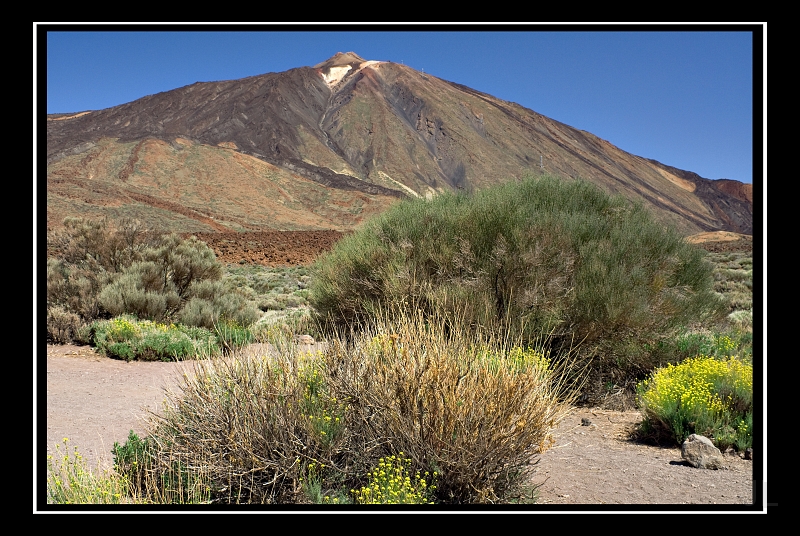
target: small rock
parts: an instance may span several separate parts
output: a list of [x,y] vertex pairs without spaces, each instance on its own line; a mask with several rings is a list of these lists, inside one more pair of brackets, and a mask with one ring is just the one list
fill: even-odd
[[747,460],[753,460],[753,449],[751,448],[747,448],[744,452],[744,459]]
[[581,421],[581,426],[590,426],[592,423],[590,419],[586,418],[582,418]]
[[315,344],[315,341],[313,337],[309,335],[298,335],[294,337],[296,344],[307,345],[311,345]]
[[682,458],[688,462],[692,467],[707,469],[718,469],[723,466],[722,455],[718,448],[714,446],[710,439],[704,436],[697,434],[691,434],[682,444],[681,454]]

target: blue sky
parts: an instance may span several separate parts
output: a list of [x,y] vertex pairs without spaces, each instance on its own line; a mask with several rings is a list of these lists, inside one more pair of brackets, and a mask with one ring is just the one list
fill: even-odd
[[755,58],[752,27],[692,26],[599,26],[475,25],[457,28],[447,25],[384,26],[380,24],[342,27],[329,23],[322,25],[207,26],[196,32],[183,25],[58,26],[59,31],[47,31],[45,68],[34,69],[45,81],[47,114],[102,109],[197,82],[235,79],[320,63],[336,53],[352,51],[366,59],[400,62],[425,72],[519,104],[558,121],[592,133],[631,153],[705,176],[752,182],[754,139],[754,111],[765,116],[761,65],[764,57]]

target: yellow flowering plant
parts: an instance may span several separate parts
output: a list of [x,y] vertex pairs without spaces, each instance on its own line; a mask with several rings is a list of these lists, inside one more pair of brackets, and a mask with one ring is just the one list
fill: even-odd
[[435,471],[432,476],[428,471],[422,473],[418,470],[412,474],[411,467],[412,460],[406,457],[401,451],[399,454],[381,458],[378,464],[372,471],[368,473],[369,483],[357,490],[351,490],[357,504],[434,504],[432,499],[436,486],[434,482],[437,475]]
[[89,468],[76,447],[71,454],[68,447],[68,438],[63,438],[63,446],[56,443],[54,454],[47,454],[47,504],[119,504],[125,502],[136,502],[129,497],[130,489],[130,484],[127,478],[111,471],[94,471]]
[[138,360],[161,360],[166,361],[210,356],[220,353],[218,336],[208,329],[172,323],[168,324],[145,320],[140,320],[131,315],[123,315],[109,320],[98,320],[92,323],[93,343],[100,352],[111,357],[123,359],[127,361]]
[[543,350],[531,347],[514,346],[504,352],[498,352],[485,347],[478,352],[482,359],[475,363],[486,367],[491,371],[496,373],[498,370],[503,369],[513,373],[521,373],[525,372],[536,371],[543,377],[548,376],[551,372],[551,361]]
[[730,446],[746,448],[752,445],[752,404],[753,372],[752,365],[743,362],[735,356],[720,359],[704,355],[699,355],[675,365],[670,364],[653,372],[650,377],[637,386],[638,401],[644,417],[641,429],[644,433],[656,436],[666,436],[680,444],[690,433],[699,433],[712,439],[719,448],[724,449]]
[[122,342],[141,335],[141,329],[134,317],[124,316],[120,316],[109,321],[109,326],[107,336],[110,339],[116,342]]
[[302,416],[307,422],[312,431],[315,438],[323,445],[329,445],[340,436],[344,428],[344,414],[346,405],[330,394],[325,383],[324,365],[319,355],[308,355],[305,360],[305,364],[300,370],[299,379],[303,388],[302,399],[299,404],[302,409]]

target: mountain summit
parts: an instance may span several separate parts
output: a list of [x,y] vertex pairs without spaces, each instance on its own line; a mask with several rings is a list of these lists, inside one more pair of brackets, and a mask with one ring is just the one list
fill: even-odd
[[752,234],[752,185],[731,181],[716,181],[629,153],[596,136],[488,94],[392,62],[367,60],[353,52],[338,53],[320,64],[228,81],[197,83],[103,110],[47,116],[47,227],[58,226],[65,216],[131,215],[178,232],[285,229],[350,229],[404,196],[428,197],[452,190],[471,191],[527,175],[552,174],[567,180],[585,179],[608,191],[646,204],[656,216],[687,234],[718,230]]
[[354,63],[359,65],[367,61],[353,52],[341,53],[343,52],[337,52],[336,54],[327,60],[314,66],[317,69],[327,69],[333,67],[342,67],[348,65],[353,66]]

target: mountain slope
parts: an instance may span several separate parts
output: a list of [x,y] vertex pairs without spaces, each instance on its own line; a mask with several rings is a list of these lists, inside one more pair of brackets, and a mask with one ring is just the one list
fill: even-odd
[[403,196],[430,196],[453,189],[474,190],[530,174],[553,173],[568,180],[579,177],[651,207],[656,216],[687,234],[718,230],[752,234],[752,186],[732,181],[714,181],[630,154],[597,137],[541,115],[526,108],[398,64],[366,60],[351,52],[337,55],[317,65],[229,81],[197,83],[103,110],[47,117],[48,226],[56,225],[65,214],[139,214],[179,231],[351,228]]

